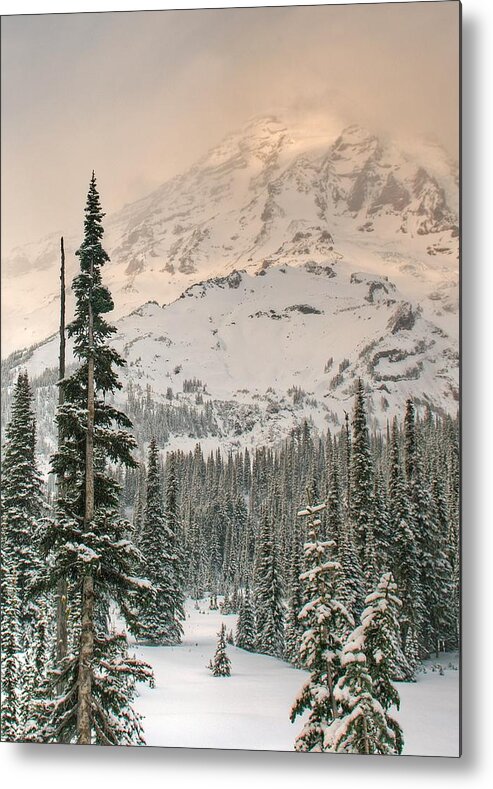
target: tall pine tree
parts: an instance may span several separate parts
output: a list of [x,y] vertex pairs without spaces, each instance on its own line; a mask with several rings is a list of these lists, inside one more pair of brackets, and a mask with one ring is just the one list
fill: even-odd
[[366,544],[369,531],[373,528],[374,520],[374,502],[373,491],[374,487],[373,468],[366,411],[364,389],[362,381],[358,379],[353,413],[350,470],[350,513],[356,544],[359,550],[360,561],[364,564]]
[[10,592],[18,596],[18,606],[21,629],[27,642],[30,635],[30,628],[25,627],[33,622],[34,609],[30,602],[33,595],[33,588],[40,570],[41,562],[39,543],[39,528],[42,509],[41,482],[35,459],[36,426],[32,403],[33,397],[27,374],[20,372],[14,389],[11,418],[6,430],[6,440],[2,465],[2,490],[1,494],[2,512],[2,558],[9,557],[9,561],[15,570],[17,589]]
[[257,629],[257,651],[278,657],[282,657],[284,646],[284,606],[282,584],[278,563],[276,543],[273,526],[266,514],[264,514],[258,542],[255,571],[255,602]]
[[131,421],[108,402],[108,396],[121,387],[116,370],[125,362],[108,342],[115,330],[103,316],[114,308],[111,295],[102,282],[102,268],[109,258],[102,246],[103,218],[95,177],[93,172],[86,203],[83,241],[78,251],[80,270],[72,285],[76,302],[75,317],[68,327],[78,365],[74,373],[60,382],[64,395],[56,416],[64,440],[52,460],[52,469],[65,483],[58,493],[55,520],[48,526],[45,538],[47,554],[45,585],[55,590],[60,579],[66,579],[72,594],[71,606],[78,620],[73,652],[64,659],[47,683],[44,723],[40,739],[88,744],[129,744],[142,742],[140,723],[131,708],[135,681],[150,677],[149,667],[126,657],[126,637],[107,628],[109,602],[114,601],[129,624],[135,626],[135,613],[131,604],[132,594],[144,584],[135,575],[138,554],[128,535],[131,526],[119,515],[119,489],[111,472],[111,464],[135,467],[131,453],[136,443],[129,432]]
[[154,437],[150,443],[148,455],[146,497],[140,546],[143,558],[143,572],[153,585],[152,595],[144,591],[139,619],[138,635],[141,640],[151,644],[174,644],[179,642],[182,630],[176,611],[174,565],[174,546],[175,536],[171,529],[165,516],[159,465],[159,454]]
[[319,513],[325,508],[324,504],[308,506],[298,514],[309,518],[308,539],[305,545],[305,570],[300,577],[305,585],[305,597],[307,601],[301,611],[299,617],[305,628],[302,638],[300,653],[301,663],[310,671],[310,677],[303,687],[292,708],[291,721],[309,709],[308,719],[295,742],[295,749],[299,751],[323,751],[328,749],[325,742],[326,731],[338,713],[334,690],[341,671],[340,658],[344,642],[354,623],[351,616],[336,595],[336,580],[340,565],[330,557],[334,547],[334,541],[320,541],[318,534],[320,523]]

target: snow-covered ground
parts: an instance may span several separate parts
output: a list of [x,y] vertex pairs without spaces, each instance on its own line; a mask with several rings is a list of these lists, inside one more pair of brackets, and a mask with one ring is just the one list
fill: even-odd
[[[405,744],[403,753],[408,755],[459,756],[459,729],[460,721],[459,698],[459,661],[457,653],[441,654],[438,659],[426,661],[416,683],[397,683],[401,699],[401,709],[396,715],[403,729]],[[443,671],[441,676],[437,666],[441,666]]]
[[195,610],[193,601],[187,601],[183,643],[177,647],[140,647],[137,655],[152,665],[155,676],[155,689],[140,686],[136,709],[145,716],[144,724],[145,738],[148,745],[270,750],[291,750],[300,724],[291,724],[289,720],[290,706],[303,682],[306,674],[275,658],[256,654],[228,645],[227,651],[232,663],[232,673],[230,678],[215,678],[206,666],[214,655],[220,624],[224,621],[228,632],[236,627],[237,615],[224,615],[218,610],[210,611],[208,601],[200,601],[200,610]]
[[[303,723],[299,717],[292,725],[289,720],[290,707],[308,674],[278,659],[247,652],[228,644],[228,654],[232,663],[232,675],[228,678],[214,678],[206,666],[213,655],[221,622],[234,632],[237,617],[210,610],[208,601],[200,601],[198,611],[193,601],[188,600],[183,643],[177,647],[138,647],[137,655],[151,664],[155,674],[155,689],[140,686],[135,708],[143,715],[146,743],[155,746],[271,750],[293,750],[293,743]],[[448,654],[435,661],[428,661],[417,682],[412,684],[400,683],[401,709],[397,716],[404,730],[405,754],[457,756],[459,748],[459,671],[449,668],[449,664],[458,665],[457,655]],[[443,665],[444,675],[431,669],[434,662]]]

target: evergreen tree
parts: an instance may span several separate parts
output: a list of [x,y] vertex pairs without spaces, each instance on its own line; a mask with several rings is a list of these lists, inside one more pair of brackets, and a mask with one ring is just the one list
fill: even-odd
[[452,589],[452,572],[444,547],[433,499],[429,488],[424,478],[422,454],[417,435],[415,413],[412,400],[408,400],[406,405],[405,424],[405,452],[407,481],[411,505],[412,525],[416,540],[419,570],[419,590],[422,609],[419,631],[419,645],[421,653],[427,655],[434,651],[438,652],[450,628],[449,610],[448,606]]
[[350,514],[354,531],[354,535],[359,552],[360,561],[364,561],[364,556],[368,530],[372,527],[374,520],[374,506],[373,489],[374,485],[373,472],[373,464],[371,454],[363,384],[358,378],[353,416],[350,473]]
[[378,580],[382,557],[381,552],[381,547],[377,542],[373,524],[368,524],[366,532],[366,538],[364,552],[364,573],[365,589],[368,590],[374,588]]
[[20,715],[19,681],[21,674],[21,668],[19,660],[20,645],[19,614],[19,596],[16,572],[10,561],[3,571],[1,647],[2,664],[1,681],[2,710],[1,719],[1,739],[7,741],[14,741],[21,738],[22,733]]
[[109,638],[100,638],[96,640],[95,659],[96,668],[94,673],[95,699],[93,721],[96,743],[103,745],[145,745],[140,715],[133,710],[132,706],[136,693],[136,682],[146,682],[153,686],[154,681],[151,667],[128,653],[127,637],[124,633],[113,632]]
[[37,579],[41,565],[39,545],[39,522],[42,511],[41,482],[35,460],[36,424],[32,405],[33,397],[27,373],[20,373],[14,389],[11,418],[6,430],[6,440],[2,465],[2,490],[1,494],[2,514],[2,557],[8,556],[11,564],[15,569],[17,594],[19,598],[18,610],[21,627],[20,634],[28,641],[30,634],[29,625],[33,617],[33,609],[30,602],[33,595],[33,586]]
[[278,657],[282,657],[284,645],[284,608],[282,583],[279,571],[275,536],[273,528],[267,516],[264,514],[257,548],[258,548],[255,571],[255,602],[257,629],[257,651]]
[[198,522],[194,516],[192,507],[190,502],[187,515],[186,552],[188,557],[187,578],[187,585],[193,598],[197,601],[203,596],[205,583],[205,571],[207,562],[206,547],[204,540],[203,534]]
[[20,700],[19,704],[22,736],[23,741],[36,741],[42,720],[39,714],[39,706],[42,699],[47,676],[52,668],[52,663],[50,655],[55,645],[50,642],[49,631],[46,613],[48,600],[42,595],[37,602],[36,609],[36,620],[33,627],[31,639],[27,649],[24,654],[22,673],[22,680],[20,684]]
[[334,462],[331,470],[328,489],[327,506],[327,521],[329,526],[327,537],[334,541],[336,553],[339,555],[343,525],[342,496],[339,481],[338,465]]
[[[443,648],[451,628],[450,602],[452,595],[452,569],[446,553],[443,535],[441,534],[435,506],[428,487],[423,483],[421,470],[416,475],[416,483],[413,487],[414,516],[418,538],[420,573],[420,587],[424,612],[421,624],[421,641],[425,654],[438,653]],[[419,460],[416,467],[420,469]]]
[[416,470],[415,463],[416,459],[417,445],[415,419],[415,411],[413,401],[409,398],[406,402],[406,407],[404,420],[405,462],[405,474],[408,482],[414,479]]
[[223,622],[218,635],[218,640],[215,654],[213,660],[211,660],[208,667],[210,668],[214,677],[229,677],[231,674],[231,662],[226,652],[226,628]]
[[419,577],[419,563],[418,548],[414,530],[411,506],[401,464],[398,439],[397,421],[394,420],[391,438],[389,483],[390,525],[392,539],[390,567],[397,586],[399,597],[402,603],[399,614],[401,635],[401,645],[407,661],[402,665],[403,678],[412,679],[419,659],[418,636],[423,610]]
[[146,476],[146,469],[144,463],[139,463],[138,476],[137,491],[135,499],[133,515],[134,543],[140,548],[140,544],[144,527],[145,499],[145,493],[147,485]]
[[341,665],[344,672],[337,684],[334,695],[340,709],[339,714],[330,725],[325,736],[326,749],[339,752],[368,754],[382,754],[401,753],[403,744],[401,727],[387,712],[392,705],[399,707],[399,696],[390,679],[394,667],[399,628],[395,610],[401,603],[395,595],[396,587],[390,574],[382,576],[376,591],[365,599],[366,607],[362,614],[361,623],[349,637],[342,652]]
[[185,566],[183,553],[184,543],[184,536],[179,517],[178,490],[178,481],[176,463],[176,457],[174,453],[169,453],[167,457],[166,468],[165,493],[165,519],[167,532],[170,536],[169,551],[171,562],[170,572],[171,592],[171,603],[173,614],[173,621],[174,643],[180,643],[183,632],[181,623],[185,618],[184,610]]
[[252,598],[249,590],[247,590],[240,605],[236,634],[236,646],[249,651],[255,651],[256,639],[255,616]]
[[305,545],[305,557],[306,571],[300,576],[305,585],[305,604],[299,616],[305,627],[301,645],[300,655],[302,663],[310,672],[310,677],[302,689],[291,710],[291,722],[306,710],[310,710],[307,722],[295,741],[295,749],[299,751],[326,751],[325,734],[338,712],[334,689],[340,674],[340,656],[345,639],[354,623],[346,608],[336,597],[336,575],[340,568],[339,563],[331,559],[328,553],[335,547],[332,541],[320,541],[317,534],[320,524],[319,513],[325,508],[324,504],[308,506],[298,514],[309,518],[308,539]]
[[336,572],[337,582],[338,598],[356,622],[359,617],[364,603],[364,578],[357,552],[354,544],[353,533],[350,522],[346,522],[341,529],[339,553],[335,555],[339,557],[339,567]]
[[300,655],[301,641],[303,633],[303,625],[299,618],[299,615],[304,603],[303,591],[301,579],[301,575],[303,570],[303,559],[300,530],[296,523],[293,529],[291,549],[291,562],[289,570],[289,593],[288,608],[285,635],[285,646],[284,655],[285,659],[297,666],[300,666]]
[[[393,538],[390,527],[388,505],[385,485],[381,473],[375,473],[374,492],[374,518],[372,531],[375,543],[376,555],[376,565],[379,576],[384,572],[389,570],[392,553]],[[373,584],[371,588],[375,588]]]
[[332,722],[325,732],[324,743],[324,750],[346,753],[371,754],[385,754],[395,752],[387,727],[383,709],[373,696],[371,678],[367,670],[365,656],[360,650],[357,641],[350,640],[343,649],[342,658],[343,675],[339,680],[334,693],[336,700],[340,706],[340,713]]
[[385,711],[388,728],[392,731],[398,752],[402,750],[402,732],[399,725],[389,714],[390,707],[394,706],[399,710],[400,702],[399,695],[393,683],[400,673],[402,663],[398,614],[402,604],[397,594],[397,587],[390,572],[382,575],[374,592],[367,596],[361,620],[362,649],[365,655],[367,667],[373,683],[373,694]]
[[354,640],[350,639],[344,647],[341,660],[344,673],[339,680],[334,692],[336,700],[340,706],[340,713],[332,722],[325,732],[324,744],[325,750],[345,753],[372,754],[387,754],[400,752],[396,747],[394,733],[388,728],[385,712],[382,706],[374,696],[371,677],[367,669],[366,658],[359,645],[357,634]]
[[150,442],[146,478],[146,492],[140,548],[143,558],[143,572],[153,585],[152,595],[144,591],[139,619],[138,636],[142,641],[152,644],[177,644],[181,635],[181,623],[176,619],[175,604],[174,561],[174,535],[169,527],[165,517],[159,466],[159,454],[154,437]]
[[[129,432],[131,421],[110,404],[108,396],[121,387],[116,370],[125,362],[107,341],[116,330],[103,318],[113,307],[111,295],[102,282],[101,268],[109,259],[101,244],[103,215],[93,173],[86,203],[83,241],[77,253],[80,261],[80,272],[72,282],[76,302],[75,317],[68,327],[78,365],[74,373],[60,382],[64,395],[57,418],[63,441],[52,461],[52,471],[65,482],[58,494],[55,521],[48,525],[44,542],[47,553],[45,586],[54,590],[61,578],[66,580],[72,596],[70,604],[76,620],[74,649],[46,680],[43,729],[38,738],[51,741],[114,744],[130,744],[138,734],[138,720],[131,711],[132,692],[130,677],[141,679],[149,673],[145,665],[126,659],[122,636],[107,631],[107,607],[110,599],[116,603],[130,626],[135,626],[135,613],[131,607],[132,594],[144,584],[134,575],[139,555],[128,537],[130,526],[119,514],[119,487],[109,469],[109,463],[135,467],[131,452],[136,444]],[[128,682],[119,687],[120,679],[126,671]],[[122,729],[124,719],[135,722]]]

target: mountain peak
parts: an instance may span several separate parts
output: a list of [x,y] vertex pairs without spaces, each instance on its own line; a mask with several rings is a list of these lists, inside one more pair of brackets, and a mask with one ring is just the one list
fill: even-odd
[[364,127],[357,124],[351,124],[343,129],[335,144],[337,147],[351,145],[359,145],[368,143],[378,139],[369,130]]
[[[446,283],[457,279],[457,256],[456,217],[447,200],[456,174],[441,160],[439,172],[430,172],[430,154],[425,162],[402,154],[396,144],[389,145],[358,124],[336,126],[337,119],[324,116],[276,113],[253,117],[228,136],[188,170],[162,185],[156,191],[107,218],[105,245],[111,259],[105,270],[106,281],[114,296],[117,319],[151,298],[170,303],[192,284],[243,269],[255,273],[273,266],[336,265],[338,261],[353,261],[359,270],[361,259],[379,273],[398,268],[400,281],[410,298],[425,299],[430,317],[448,324],[447,311],[454,301],[444,294],[455,293],[455,285],[447,292]],[[12,293],[11,306],[4,303],[4,321],[9,325],[10,337],[4,336],[4,350],[28,346],[56,330],[57,320],[59,237],[19,248],[4,262],[4,291]],[[65,238],[68,278],[77,270],[74,253],[81,239]],[[17,304],[21,292],[25,313],[19,318]]]

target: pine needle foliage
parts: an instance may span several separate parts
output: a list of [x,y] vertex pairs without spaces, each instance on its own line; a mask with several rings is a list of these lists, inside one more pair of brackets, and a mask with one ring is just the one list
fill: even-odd
[[226,627],[224,623],[222,623],[218,636],[218,640],[214,657],[210,662],[208,666],[214,677],[229,677],[231,674],[231,662],[226,651],[226,643],[227,639],[226,632]]
[[292,722],[299,715],[308,710],[308,718],[295,742],[295,749],[299,751],[327,751],[325,740],[326,731],[338,713],[334,690],[341,671],[341,652],[347,635],[354,625],[351,615],[337,597],[336,588],[337,574],[340,570],[340,564],[331,557],[336,544],[332,541],[321,541],[318,536],[320,525],[319,513],[325,508],[325,504],[312,505],[308,504],[298,515],[309,518],[308,540],[305,544],[305,570],[300,577],[304,584],[305,603],[298,617],[305,628],[302,638],[300,652],[301,663],[310,672],[310,676],[294,703],[290,717]]
[[[116,370],[124,365],[123,359],[108,343],[115,330],[103,316],[114,308],[111,295],[102,281],[102,268],[109,258],[102,246],[103,215],[94,172],[90,182],[85,211],[84,238],[78,252],[80,271],[72,283],[76,304],[74,320],[67,326],[68,336],[73,340],[77,369],[60,383],[64,396],[56,417],[63,441],[52,461],[52,470],[63,482],[57,498],[55,518],[48,523],[44,537],[47,567],[42,583],[47,590],[55,590],[61,578],[66,581],[71,592],[77,635],[72,650],[47,680],[39,738],[50,741],[128,744],[140,739],[138,717],[132,711],[133,681],[149,678],[149,667],[127,659],[123,636],[110,631],[105,625],[109,620],[109,605],[116,605],[130,627],[136,627],[136,612],[132,605],[133,593],[150,584],[136,575],[140,555],[131,539],[131,526],[119,513],[119,486],[112,473],[112,465],[135,468],[132,452],[135,442],[129,431],[131,424],[129,418],[107,401],[107,396],[121,388]],[[93,372],[94,414],[94,511],[90,523],[86,518],[86,460],[91,384],[90,367]],[[81,670],[89,671],[88,694],[89,735],[82,737],[80,719],[81,703],[80,688]],[[83,640],[90,644],[89,655],[82,655]],[[84,589],[84,608],[81,604]]]

